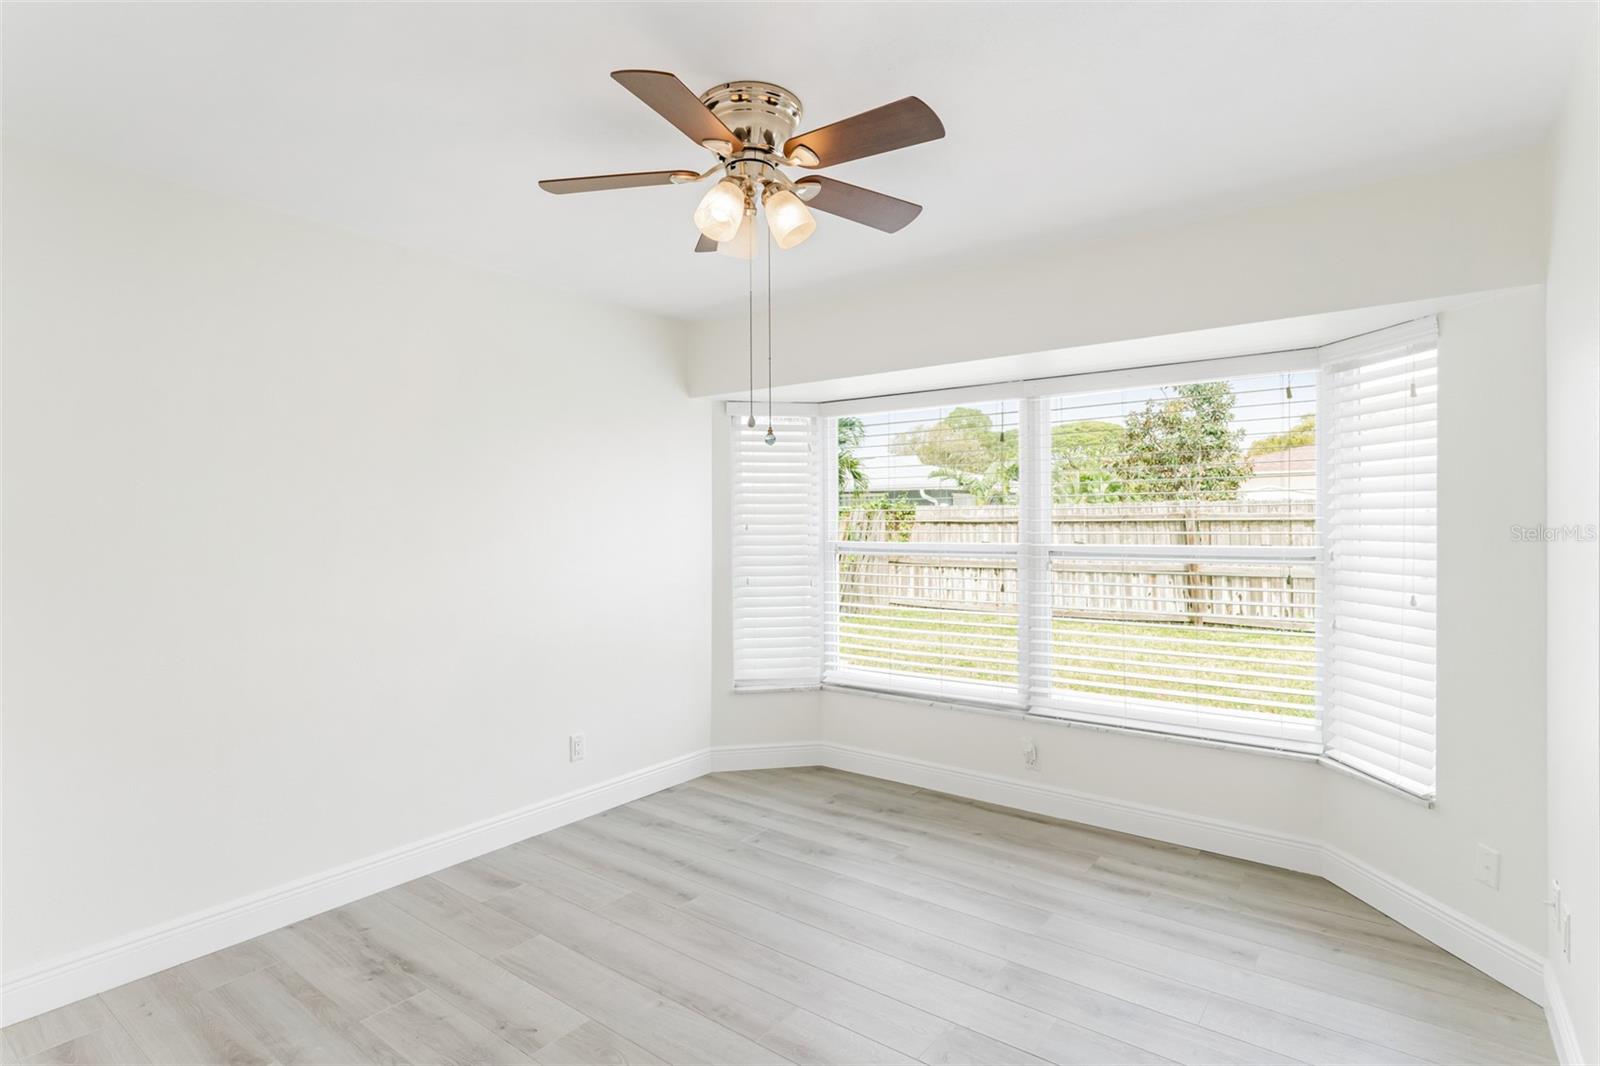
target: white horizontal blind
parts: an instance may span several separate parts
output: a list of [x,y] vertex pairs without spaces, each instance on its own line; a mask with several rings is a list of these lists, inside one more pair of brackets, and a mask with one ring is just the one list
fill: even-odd
[[829,632],[827,680],[834,683],[975,702],[1016,705],[1018,681],[1017,604],[1017,564],[1014,556],[909,555],[894,551],[839,551],[835,555],[838,577],[837,622]]
[[837,441],[838,506],[831,518],[824,678],[828,683],[966,702],[1020,705],[1018,650],[1018,506],[1017,470],[1019,405],[1016,400],[979,401],[923,409],[860,413],[829,419],[827,432]]
[[1030,704],[1042,713],[1308,751],[1317,750],[1319,683],[1315,633],[1321,610],[1315,433],[1317,373],[1303,369],[1171,386],[1150,385],[1045,398],[1034,447],[1050,470],[1036,491],[1049,494],[1048,518],[1040,523],[1047,563],[1028,576],[1043,587],[1029,627]]
[[741,416],[732,418],[732,552],[734,687],[741,690],[815,686],[820,683],[822,636],[821,548],[822,504],[818,430],[820,418],[780,415],[771,420],[776,441],[766,444],[767,421],[748,429]]
[[1430,798],[1435,791],[1437,580],[1437,337],[1431,320],[1330,347],[1324,373],[1326,436],[1324,466],[1332,615],[1327,632],[1326,754],[1331,758],[1415,794]]
[[1025,708],[1032,713],[1323,754],[1367,775],[1426,797],[1434,790],[1437,400],[1436,332],[1431,320],[1304,352],[909,397],[832,404],[778,418],[776,445],[734,420],[733,541],[736,687],[843,685],[963,702]]

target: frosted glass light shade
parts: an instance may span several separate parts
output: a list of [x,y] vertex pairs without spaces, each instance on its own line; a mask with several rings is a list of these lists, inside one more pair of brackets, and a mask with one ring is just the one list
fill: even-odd
[[786,250],[796,246],[804,241],[814,232],[816,225],[811,212],[799,198],[787,190],[781,190],[768,196],[765,202],[768,226],[779,247]]
[[753,224],[753,215],[747,214],[742,216],[738,230],[730,240],[719,242],[717,250],[720,254],[741,260],[751,259],[754,252],[754,237],[756,228]]
[[709,239],[720,242],[731,240],[737,232],[744,217],[745,194],[743,188],[735,181],[725,178],[713,186],[702,199],[694,214],[694,222],[701,233]]

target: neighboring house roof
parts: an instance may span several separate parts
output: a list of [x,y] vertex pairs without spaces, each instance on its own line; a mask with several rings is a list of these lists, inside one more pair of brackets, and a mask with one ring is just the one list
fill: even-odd
[[1250,458],[1249,462],[1253,477],[1281,476],[1287,474],[1314,474],[1316,470],[1316,445],[1296,446],[1285,450],[1261,454]]
[[1315,499],[1317,483],[1316,445],[1303,445],[1248,458],[1251,475],[1240,487],[1238,495],[1242,498],[1257,501]]

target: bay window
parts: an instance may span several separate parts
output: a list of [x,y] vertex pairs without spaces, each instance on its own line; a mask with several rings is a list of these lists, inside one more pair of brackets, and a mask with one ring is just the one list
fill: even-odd
[[735,686],[740,689],[827,685],[1012,710],[1031,715],[1319,755],[1418,795],[1431,795],[1433,781],[1436,342],[1431,320],[1312,350],[795,408],[778,420],[775,445],[735,417],[732,480]]

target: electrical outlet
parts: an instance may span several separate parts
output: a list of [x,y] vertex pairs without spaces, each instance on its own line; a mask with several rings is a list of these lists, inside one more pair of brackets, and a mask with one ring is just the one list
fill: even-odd
[[1493,889],[1498,889],[1500,872],[1500,853],[1494,849],[1480,843],[1477,849],[1477,860],[1475,876],[1479,882]]
[[569,762],[576,762],[583,761],[586,754],[586,738],[584,733],[579,732],[569,735]]
[[1022,742],[1022,749],[1025,767],[1030,770],[1038,771],[1038,751],[1032,737],[1023,737]]

